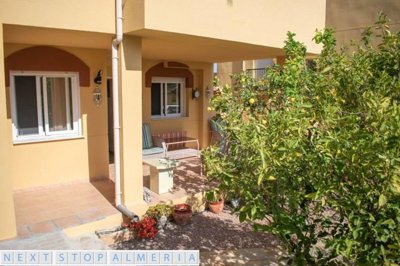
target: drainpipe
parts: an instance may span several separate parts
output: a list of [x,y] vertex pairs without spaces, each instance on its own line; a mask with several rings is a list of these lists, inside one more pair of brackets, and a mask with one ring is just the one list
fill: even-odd
[[134,220],[138,221],[139,217],[134,213],[129,210],[126,206],[122,204],[121,197],[121,186],[120,175],[121,171],[120,152],[120,127],[119,104],[119,81],[118,50],[119,46],[123,39],[122,24],[123,17],[122,16],[122,0],[116,0],[116,38],[112,42],[112,68],[113,102],[113,111],[114,133],[114,153],[115,175],[115,202],[117,209],[127,216]]

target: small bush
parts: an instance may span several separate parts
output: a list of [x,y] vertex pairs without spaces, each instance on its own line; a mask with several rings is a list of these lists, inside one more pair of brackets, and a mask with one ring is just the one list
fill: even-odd
[[159,220],[161,216],[166,216],[167,218],[171,218],[172,216],[173,211],[173,207],[169,205],[162,203],[157,204],[157,205],[149,207],[147,211],[146,212],[145,216],[155,219],[157,221]]
[[140,239],[154,239],[158,231],[156,228],[157,223],[155,219],[149,217],[145,217],[141,220],[137,222],[133,221],[123,226],[133,231],[136,237]]

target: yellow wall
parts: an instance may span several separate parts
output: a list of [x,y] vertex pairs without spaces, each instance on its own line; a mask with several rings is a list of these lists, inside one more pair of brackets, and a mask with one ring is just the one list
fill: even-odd
[[[13,144],[12,136],[11,117],[9,111],[6,120],[0,123],[7,125],[7,129],[5,138],[7,141],[4,149],[0,150],[0,154],[6,154],[9,158],[10,162],[6,168],[6,174],[13,182],[14,189],[24,188],[32,186],[52,184],[62,182],[77,180],[89,180],[89,178],[108,177],[108,143],[107,120],[107,96],[105,79],[103,79],[102,92],[104,97],[102,105],[98,108],[92,101],[92,93],[94,86],[92,81],[90,87],[80,87],[80,107],[82,122],[82,138],[68,140],[18,144]],[[109,52],[102,50],[96,50],[58,47],[77,56],[90,67],[91,82],[99,69],[104,69],[103,77],[107,77],[106,68],[106,64],[109,59]],[[5,44],[5,57],[18,50],[26,47],[25,45],[9,44]],[[7,103],[8,110],[10,105],[9,100]]]
[[127,32],[134,30],[142,29],[144,28],[145,14],[144,7],[145,9],[145,0],[126,0],[128,1],[124,1],[123,12],[124,21],[123,26],[124,31]]
[[208,99],[206,99],[205,92],[207,86],[211,84],[212,77],[206,77],[209,79],[204,79],[204,70],[211,68],[212,64],[200,63],[180,62],[189,66],[189,69],[192,73],[194,77],[194,88],[197,88],[200,92],[200,98],[196,100],[192,99],[192,88],[186,88],[186,111],[187,115],[186,117],[162,119],[156,118],[151,118],[151,88],[145,86],[144,79],[145,81],[145,73],[153,66],[161,62],[162,61],[145,60],[143,63],[143,90],[142,97],[143,101],[142,110],[144,123],[149,123],[151,126],[152,133],[161,133],[182,131],[186,131],[188,136],[200,139],[201,145],[208,143],[208,140],[202,136],[203,127],[202,125],[203,115],[202,111],[204,106],[207,108]]
[[[325,21],[325,0],[278,0],[228,0],[190,0],[171,0],[167,1],[153,0],[124,0],[124,32],[132,32],[144,29],[200,36],[211,38],[275,47],[281,47],[287,31],[293,31],[297,33],[300,40],[306,43],[310,52],[318,52],[320,48],[310,42],[316,28],[322,28]],[[115,1],[109,0],[29,0],[1,0],[0,5],[0,21],[5,24],[16,25],[27,25],[37,27],[74,30],[79,31],[109,33],[115,33]],[[254,32],[262,32],[262,34],[254,34]]]
[[311,41],[316,28],[323,28],[325,21],[325,0],[278,0],[222,0],[218,1],[212,0],[171,0],[167,1],[151,0],[127,0],[126,6],[133,6],[139,3],[144,6],[144,17],[126,17],[128,24],[124,31],[129,32],[139,30],[143,28],[154,30],[202,36],[212,38],[275,47],[281,47],[288,31],[296,32],[299,40],[306,43],[309,51],[318,53],[320,48]]
[[[5,122],[7,118],[6,97],[4,86],[5,82],[4,69],[4,64],[2,63],[0,65],[0,136],[2,136],[0,139],[0,208],[1,212],[0,227],[0,240],[16,236],[15,212],[14,209],[12,176],[10,176],[9,167],[11,160],[6,148],[9,144],[8,141],[10,134],[9,128]],[[0,62],[4,61],[3,54],[3,28],[0,22]]]
[[115,28],[114,24],[115,18],[115,1],[107,0],[54,0],[26,1],[28,0],[0,0],[0,21],[5,24],[28,25],[38,27],[50,27],[60,29],[68,29],[98,32],[115,33]]

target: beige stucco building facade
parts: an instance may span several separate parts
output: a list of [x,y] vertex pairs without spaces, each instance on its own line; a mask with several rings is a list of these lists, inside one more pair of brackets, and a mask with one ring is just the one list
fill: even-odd
[[[387,17],[390,20],[388,24],[393,32],[400,30],[400,1],[394,0],[326,0],[326,8],[325,27],[334,29],[338,49],[344,45],[349,48],[350,53],[354,49],[349,46],[352,41],[359,42],[362,36],[362,33],[368,26],[373,28],[379,17],[379,12],[383,12]],[[231,74],[238,73],[245,71],[252,75],[256,78],[262,76],[265,72],[265,68],[274,64],[283,64],[285,59],[283,54],[276,56],[264,57],[257,59],[228,62],[222,62],[218,64],[217,72],[221,83],[231,83]],[[305,42],[308,54],[311,60],[315,52]],[[303,41],[300,37],[298,40]],[[374,39],[372,44],[375,44]],[[323,28],[317,28],[320,30]],[[297,33],[297,31],[292,32]]]
[[379,16],[378,17],[379,12],[383,12],[390,20],[389,25],[393,31],[398,31],[400,28],[400,2],[395,0],[388,0],[384,1],[374,0],[357,1],[345,0],[327,0],[326,26],[335,29],[335,35],[337,39],[338,46],[347,45],[353,40],[357,42],[361,40],[361,34],[366,27],[373,27]]
[[[35,1],[3,0],[0,5],[0,106],[0,208],[2,215],[0,222],[0,239],[16,237],[16,227],[13,191],[33,187],[75,181],[89,181],[96,178],[109,177],[108,166],[111,134],[110,123],[110,81],[112,74],[111,46],[116,33],[116,2],[109,0],[39,0]],[[208,110],[209,98],[206,91],[212,86],[214,62],[238,61],[263,58],[275,58],[283,55],[282,47],[287,31],[296,32],[299,39],[306,43],[310,53],[318,53],[320,48],[311,42],[315,28],[325,27],[325,1],[301,0],[297,1],[283,0],[195,0],[191,1],[181,0],[124,0],[123,5],[123,38],[118,50],[118,93],[119,97],[121,193],[123,204],[133,211],[144,206],[142,170],[142,123],[148,123],[157,132],[183,130],[189,135],[199,139],[201,147],[207,146],[209,139]],[[155,94],[165,92],[152,85],[169,83],[184,84],[165,97],[179,97],[178,107],[161,102],[164,108],[171,108],[171,117],[155,107],[158,103]],[[94,102],[94,94],[97,88],[101,92],[102,102]],[[201,96],[193,100],[191,92],[197,88]],[[188,76],[183,77],[172,69],[184,70]],[[95,80],[100,70],[102,82]]]

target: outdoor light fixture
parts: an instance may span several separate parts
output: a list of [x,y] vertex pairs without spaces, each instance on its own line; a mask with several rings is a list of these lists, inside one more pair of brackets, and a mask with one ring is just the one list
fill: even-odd
[[95,89],[93,91],[93,100],[97,107],[100,107],[102,100],[102,93],[100,87],[100,86],[102,83],[102,70],[99,70],[94,80],[95,85]]
[[98,108],[99,107],[100,107],[102,100],[102,93],[99,87],[97,85],[93,92],[93,100]]
[[200,96],[200,93],[198,89],[197,88],[193,90],[192,91],[192,99],[193,99],[197,100]]

